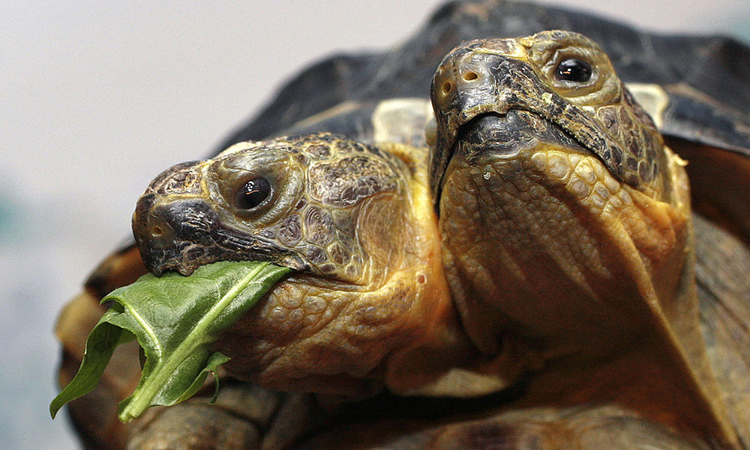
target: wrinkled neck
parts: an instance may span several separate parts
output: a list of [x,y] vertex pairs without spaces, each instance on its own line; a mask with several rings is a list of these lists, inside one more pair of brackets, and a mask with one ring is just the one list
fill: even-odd
[[465,328],[486,356],[506,360],[509,365],[499,368],[510,381],[524,372],[533,381],[526,403],[578,404],[618,402],[655,421],[726,442],[734,442],[706,358],[700,330],[694,282],[694,261],[687,181],[677,162],[673,161],[675,193],[663,202],[615,182],[593,157],[553,148],[515,158],[487,156],[466,163],[457,154],[447,170],[442,193],[440,222],[447,276]]

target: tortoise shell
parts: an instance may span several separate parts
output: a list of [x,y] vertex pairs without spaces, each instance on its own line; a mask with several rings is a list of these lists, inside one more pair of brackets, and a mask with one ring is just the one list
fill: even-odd
[[[746,328],[750,315],[750,259],[747,248],[718,228],[717,224],[748,244],[750,240],[750,193],[750,120],[745,112],[750,104],[750,48],[729,38],[654,35],[590,15],[531,4],[497,1],[493,2],[450,2],[437,11],[424,27],[400,47],[381,53],[337,56],[316,64],[282,87],[275,99],[248,125],[226,140],[221,149],[239,142],[328,130],[368,144],[377,141],[372,116],[384,100],[406,98],[427,100],[435,69],[454,46],[472,39],[523,36],[549,29],[564,29],[584,33],[602,46],[622,79],[655,120],[668,145],[687,161],[695,211],[710,219],[695,218],[698,288],[703,332],[712,366],[725,390],[734,390],[735,424],[742,448],[748,448],[747,407],[750,336]],[[327,404],[320,415],[320,405],[310,396],[270,392],[240,383],[229,383],[218,408],[190,403],[162,412],[152,412],[143,421],[124,426],[113,421],[115,415],[94,413],[102,408],[111,410],[133,382],[134,368],[123,362],[117,369],[108,369],[108,381],[91,396],[71,404],[71,415],[87,447],[96,448],[147,448],[155,433],[161,432],[160,442],[181,442],[189,426],[197,437],[223,436],[213,448],[240,448],[262,440],[266,448],[286,448],[289,434],[313,423],[323,427],[301,448],[342,448],[349,445],[381,445],[388,441],[391,448],[452,448],[503,444],[509,448],[555,448],[561,444],[548,434],[562,431],[585,434],[584,423],[592,417],[604,417],[598,425],[602,442],[610,442],[627,429],[635,437],[646,436],[666,448],[702,448],[702,444],[684,440],[674,434],[626,416],[589,411],[567,417],[539,411],[527,417],[506,416],[501,425],[480,421],[465,426],[450,419],[465,414],[481,417],[488,408],[514,400],[520,394],[515,389],[473,400],[405,399],[387,394],[339,409]],[[81,358],[85,335],[101,313],[97,302],[114,288],[129,283],[146,270],[132,245],[107,259],[87,281],[85,293],[72,302],[59,321],[58,334],[65,345],[61,381],[68,381]],[[420,131],[409,138],[412,145],[426,146]],[[135,356],[136,348],[124,348],[120,362]]]

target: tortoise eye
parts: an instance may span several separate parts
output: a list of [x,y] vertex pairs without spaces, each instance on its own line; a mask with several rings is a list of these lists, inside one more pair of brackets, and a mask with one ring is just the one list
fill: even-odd
[[559,81],[569,81],[582,83],[590,80],[593,70],[590,64],[584,61],[577,59],[566,59],[559,64],[555,72],[555,78]]
[[267,199],[271,192],[271,187],[267,180],[261,177],[257,177],[248,181],[239,189],[235,195],[235,206],[239,209],[248,210],[256,208],[260,205]]

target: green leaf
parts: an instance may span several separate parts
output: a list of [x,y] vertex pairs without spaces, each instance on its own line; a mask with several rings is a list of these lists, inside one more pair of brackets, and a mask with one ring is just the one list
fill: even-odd
[[258,301],[280,278],[289,273],[290,269],[263,262],[237,262],[219,262],[200,267],[189,277],[168,273],[159,278],[148,273],[132,284],[115,290],[102,300],[115,302],[99,321],[88,337],[84,356],[78,373],[51,403],[50,411],[53,418],[63,405],[95,389],[116,346],[135,337],[144,351],[146,358],[139,383],[132,395],[119,404],[119,419],[128,421],[141,415],[148,407],[158,405],[167,406],[176,404],[189,398],[199,390],[209,373],[214,373],[217,367],[230,359],[220,353],[211,351],[210,347],[220,334],[234,323]]

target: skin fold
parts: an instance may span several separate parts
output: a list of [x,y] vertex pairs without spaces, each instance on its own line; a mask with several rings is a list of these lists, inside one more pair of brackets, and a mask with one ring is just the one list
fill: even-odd
[[446,271],[464,324],[477,345],[490,355],[509,350],[526,356],[517,362],[536,374],[527,402],[570,404],[611,399],[669,425],[730,444],[737,441],[718,396],[718,387],[707,365],[698,327],[697,302],[693,285],[693,251],[688,182],[681,161],[663,143],[653,123],[618,80],[605,54],[593,42],[575,33],[552,31],[518,39],[473,41],[453,50],[439,67],[432,86],[437,123],[437,145],[431,165],[433,190],[437,192]]
[[[606,55],[591,40],[574,33],[553,31],[522,38],[470,41],[450,52],[438,69],[431,87],[435,121],[427,128],[426,144],[413,132],[428,121],[424,100],[405,99],[378,106],[372,119],[375,145],[324,133],[236,144],[213,159],[176,165],[156,177],[139,201],[132,222],[138,247],[105,263],[89,282],[87,292],[70,304],[57,328],[72,364],[86,335],[72,318],[85,316],[92,326],[102,311],[92,305],[114,287],[130,282],[146,270],[159,274],[173,270],[188,275],[200,265],[222,260],[265,260],[295,269],[214,345],[232,359],[222,367],[223,387],[215,406],[197,398],[171,408],[155,408],[125,427],[106,423],[89,442],[117,442],[110,448],[203,448],[258,448],[527,449],[610,448],[739,449],[718,385],[708,364],[699,326],[693,229],[685,163],[666,146],[652,121],[619,81]],[[123,348],[94,396],[70,404],[81,428],[97,404],[112,409],[137,379],[136,348]]]
[[[334,395],[361,396],[379,391],[385,385],[393,392],[402,393],[423,388],[472,356],[472,347],[459,327],[442,270],[436,219],[431,207],[424,165],[426,153],[394,148],[387,152],[339,137],[324,134],[258,143],[238,144],[211,160],[177,166],[158,177],[140,200],[133,220],[135,235],[146,264],[156,273],[176,268],[187,274],[198,265],[225,259],[262,259],[291,267],[299,271],[276,286],[265,299],[225,334],[216,347],[232,359],[225,366],[230,376],[269,388]],[[258,205],[247,209],[237,202],[238,193],[259,178],[267,180],[271,189]]]

